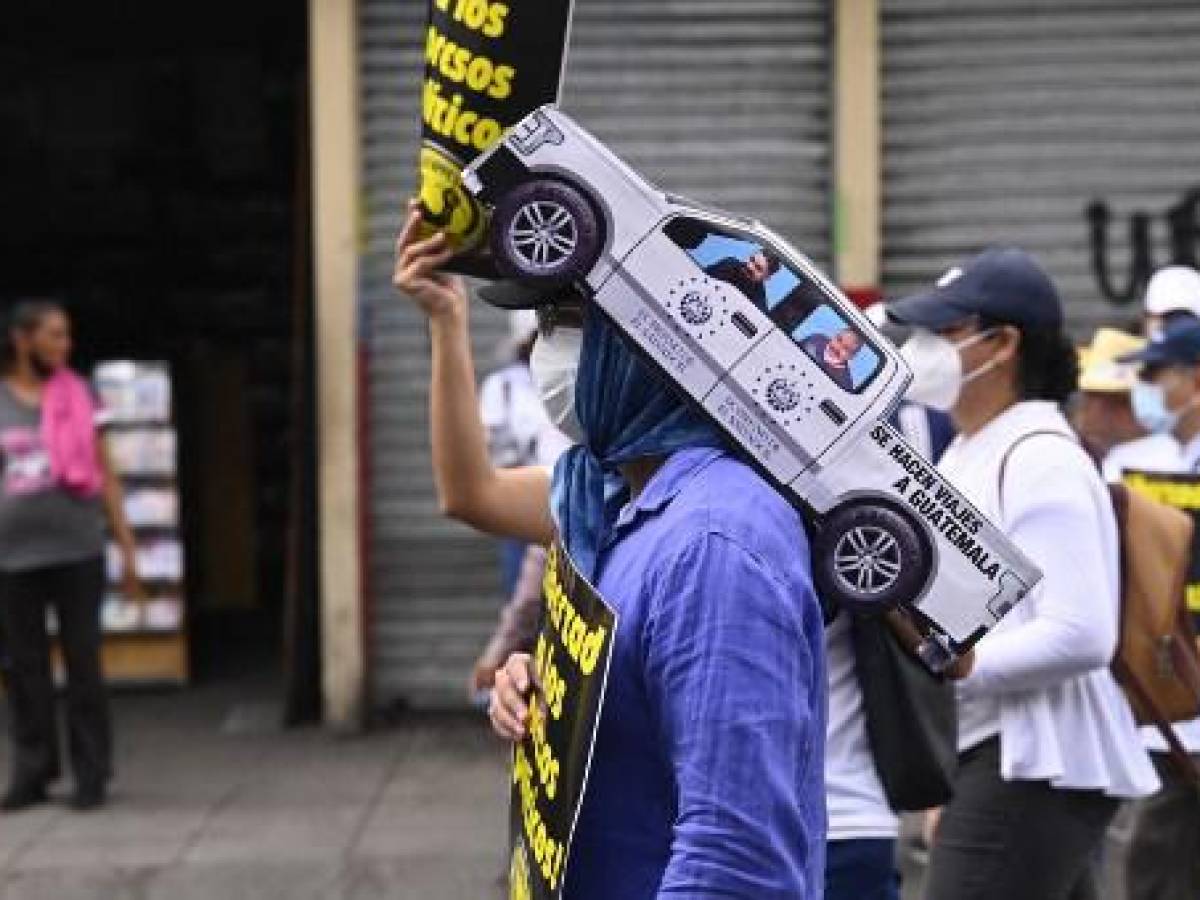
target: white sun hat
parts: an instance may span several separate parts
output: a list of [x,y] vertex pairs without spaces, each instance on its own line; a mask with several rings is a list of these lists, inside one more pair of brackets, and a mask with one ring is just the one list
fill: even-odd
[[1144,306],[1146,314],[1159,316],[1178,311],[1187,312],[1200,317],[1200,272],[1188,266],[1172,265],[1159,270],[1152,276],[1147,285],[1144,301]]

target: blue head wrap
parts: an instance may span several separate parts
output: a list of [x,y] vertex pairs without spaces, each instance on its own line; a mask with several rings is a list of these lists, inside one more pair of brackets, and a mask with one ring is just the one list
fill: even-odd
[[585,318],[582,350],[576,385],[576,413],[587,440],[566,452],[555,467],[551,497],[553,515],[563,543],[583,575],[594,583],[599,544],[628,496],[628,487],[616,468],[637,458],[663,456],[684,448],[723,445],[719,432],[679,396],[649,365],[640,360],[604,316],[589,307]]

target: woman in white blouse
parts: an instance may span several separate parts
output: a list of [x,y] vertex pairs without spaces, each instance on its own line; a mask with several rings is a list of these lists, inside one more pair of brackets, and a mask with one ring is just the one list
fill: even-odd
[[898,301],[888,309],[892,318],[915,329],[903,350],[915,373],[909,398],[950,412],[959,434],[938,467],[1044,571],[1043,582],[977,646],[971,672],[958,686],[960,766],[953,799],[944,812],[932,851],[927,900],[1062,900],[1092,896],[1090,863],[1122,798],[1142,797],[1156,790],[1157,778],[1139,740],[1131,711],[1107,668],[1116,646],[1118,619],[1118,545],[1115,521],[1106,488],[1058,407],[1075,389],[1076,356],[1063,328],[1062,305],[1052,284],[1030,255],[1016,249],[992,249],[946,274],[930,292]]

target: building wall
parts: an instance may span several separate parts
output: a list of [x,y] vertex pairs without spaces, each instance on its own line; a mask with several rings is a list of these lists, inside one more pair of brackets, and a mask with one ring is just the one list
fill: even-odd
[[[1064,295],[1071,324],[1079,331],[1132,314],[1102,298],[1093,273],[1086,208],[1094,200],[1107,200],[1115,215],[1113,271],[1123,283],[1128,261],[1128,216],[1139,209],[1159,214],[1200,182],[1200,7],[1189,0],[882,0],[883,234],[883,287],[893,296],[927,284],[952,263],[990,243],[1016,243],[1036,253]],[[1160,218],[1152,228],[1158,263],[1167,261],[1166,226]]]
[[359,260],[357,237],[360,150],[356,68],[357,59],[355,5],[351,0],[309,0],[314,223],[315,333],[317,360],[319,535],[323,698],[325,719],[337,730],[358,729],[365,717],[365,671],[360,519],[358,422],[360,401],[356,376],[355,306]]

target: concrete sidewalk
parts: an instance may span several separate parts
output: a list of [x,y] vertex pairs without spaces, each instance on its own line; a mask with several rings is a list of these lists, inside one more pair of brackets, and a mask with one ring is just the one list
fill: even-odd
[[[506,756],[478,719],[424,717],[359,738],[338,739],[316,729],[285,732],[272,728],[262,704],[239,704],[226,692],[197,690],[186,693],[117,697],[118,775],[109,807],[93,813],[77,814],[65,805],[70,783],[60,784],[58,800],[42,808],[0,817],[0,900],[150,899],[217,900],[425,898],[429,900],[475,900],[505,896],[498,880],[504,868],[506,831]],[[0,764],[7,770],[7,747],[0,751]]]
[[[118,777],[109,807],[94,813],[76,814],[65,805],[70,781],[58,785],[59,799],[45,807],[13,815],[0,814],[0,900],[408,900],[500,900],[508,895],[500,882],[506,863],[507,755],[487,730],[483,717],[416,717],[362,737],[337,739],[316,728],[284,732],[275,727],[268,692],[251,686],[240,690],[202,688],[180,693],[117,697]],[[1104,900],[1121,900],[1121,866],[1128,825],[1123,816],[1111,832]],[[904,853],[904,900],[920,898],[923,859]],[[0,766],[7,770],[7,729],[0,712]]]

